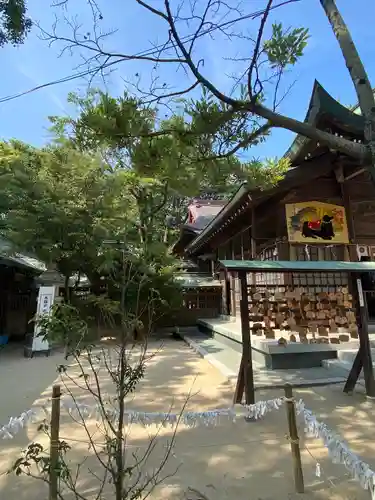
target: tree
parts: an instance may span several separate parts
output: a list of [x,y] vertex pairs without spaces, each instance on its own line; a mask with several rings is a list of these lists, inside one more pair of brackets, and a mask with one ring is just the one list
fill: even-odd
[[8,43],[9,43],[15,46],[23,43],[32,26],[32,22],[30,18],[27,17],[26,0],[2,0],[0,3],[0,47]]
[[94,281],[95,274],[105,260],[105,254],[100,253],[103,240],[120,233],[126,225],[127,217],[118,180],[106,175],[106,168],[97,157],[85,155],[74,149],[67,143],[44,148],[40,150],[16,141],[0,144],[0,183],[2,192],[0,229],[2,236],[11,241],[16,248],[31,252],[47,264],[54,263],[67,282],[75,274],[84,274]]
[[[168,254],[168,247],[163,241],[165,221],[161,221],[155,205],[162,195],[157,183],[150,180],[151,190],[145,179],[135,178],[131,171],[121,169],[113,170],[97,156],[79,151],[68,142],[60,140],[56,145],[49,146],[40,150],[15,141],[0,144],[0,184],[2,192],[0,234],[11,242],[15,249],[31,252],[47,264],[54,264],[65,279],[65,300],[69,319],[73,310],[77,306],[80,315],[91,323],[95,319],[95,325],[115,330],[122,325],[122,317],[126,316],[128,330],[131,319],[139,318],[138,330],[150,330],[153,321],[164,314],[166,303],[174,304],[174,298],[178,302],[179,296],[172,281],[175,259]],[[60,327],[65,316],[56,319],[59,340],[69,345],[84,328],[78,328],[80,317],[76,318],[74,328],[64,332]],[[89,296],[76,295],[78,290],[69,286],[72,278],[88,277],[91,291]]]
[[[134,421],[129,407],[147,368],[147,363],[155,354],[148,352],[148,335],[144,337],[142,342],[135,345],[131,336],[133,329],[143,318],[143,311],[135,306],[147,288],[147,305],[151,320],[155,312],[154,307],[160,300],[160,287],[149,286],[149,281],[142,268],[138,267],[141,274],[129,272],[129,264],[135,259],[127,260],[126,265],[120,267],[117,284],[123,287],[123,302],[112,301],[113,311],[121,313],[121,329],[115,341],[109,345],[94,345],[82,342],[88,326],[82,318],[78,310],[67,304],[54,309],[52,315],[40,319],[41,333],[49,339],[63,338],[71,341],[66,358],[69,362],[58,367],[66,403],[70,406],[69,416],[73,425],[78,423],[89,446],[83,458],[78,460],[69,453],[78,444],[67,436],[54,443],[57,456],[52,456],[52,423],[44,422],[39,428],[51,441],[50,449],[37,442],[32,442],[11,467],[17,476],[22,474],[48,484],[51,499],[67,500],[73,497],[82,500],[109,498],[117,500],[146,500],[155,488],[178,470],[178,465],[169,473],[164,469],[173,452],[176,428],[163,448],[163,454],[158,453],[158,462],[151,467],[151,462],[160,437],[161,427],[169,422],[168,413],[160,416],[160,424],[154,433],[149,433],[149,443],[138,450],[129,445],[130,429],[128,425]],[[96,409],[97,421],[93,432],[92,418],[83,407],[81,400],[85,397]],[[54,435],[59,437],[59,428],[53,427]],[[92,483],[88,489],[87,481],[91,479]],[[182,409],[188,404],[188,397]],[[143,421],[147,425],[147,415]]]
[[[68,99],[75,107],[75,118],[52,117],[53,129],[57,137],[68,137],[80,150],[99,152],[117,175],[122,176],[129,188],[127,193],[134,199],[140,226],[155,227],[155,221],[165,226],[165,218],[171,216],[181,221],[181,208],[186,212],[187,199],[207,193],[214,193],[225,197],[230,196],[244,181],[258,188],[272,187],[281,178],[289,166],[288,160],[276,161],[272,159],[261,162],[255,158],[243,162],[236,154],[239,148],[236,141],[241,141],[243,150],[247,151],[252,146],[267,139],[268,127],[257,127],[256,120],[224,109],[204,89],[202,99],[184,101],[184,114],[174,115],[170,118],[158,119],[159,110],[128,94],[116,99],[98,90],[92,90],[83,98],[73,94]],[[235,135],[226,122],[229,113],[237,128]],[[247,136],[249,126],[255,131],[250,142]]]
[[[78,28],[72,37],[60,36],[58,31],[43,32],[47,40],[61,42],[71,48],[79,48],[89,63],[95,62],[99,72],[123,60],[137,60],[154,64],[177,64],[187,69],[190,74],[189,85],[185,88],[171,90],[156,84],[147,93],[147,99],[153,98],[154,102],[169,102],[171,98],[196,91],[197,86],[203,86],[219,107],[224,126],[231,130],[234,137],[238,128],[233,116],[241,115],[247,118],[257,116],[261,119],[257,130],[245,128],[237,143],[238,150],[251,143],[260,128],[281,127],[315,140],[331,148],[355,158],[374,174],[375,128],[375,104],[370,82],[346,25],[334,0],[319,0],[337,39],[357,95],[362,114],[365,119],[365,144],[360,144],[318,129],[311,125],[278,113],[280,82],[285,71],[296,63],[302,55],[308,39],[308,33],[304,28],[285,29],[281,22],[273,24],[271,36],[265,40],[266,27],[270,12],[275,9],[300,0],[288,0],[277,3],[272,0],[267,0],[265,8],[260,11],[251,13],[233,7],[228,3],[215,0],[206,0],[205,4],[184,2],[173,10],[170,0],[163,0],[163,7],[159,9],[146,0],[133,0],[142,8],[165,26],[166,40],[164,44],[140,54],[130,54],[120,50],[112,53],[105,45],[105,38],[100,31],[101,14],[94,15],[97,36],[88,34],[81,36]],[[237,62],[241,63],[240,76],[235,82],[237,92],[226,93],[204,75],[204,67],[195,50],[198,41],[219,30],[226,35],[229,41],[240,38],[244,39],[253,46],[253,52],[238,58]],[[259,27],[256,36],[251,37],[244,31],[233,31],[233,26],[259,18]],[[272,81],[273,91],[270,97],[266,91]],[[190,32],[183,31],[188,25]]]

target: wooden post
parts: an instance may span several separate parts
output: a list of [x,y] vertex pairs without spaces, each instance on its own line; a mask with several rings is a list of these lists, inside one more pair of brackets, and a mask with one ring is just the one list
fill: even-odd
[[[255,207],[253,206],[251,210],[251,231],[250,235],[251,241],[250,239],[251,247],[251,260],[256,260],[257,256],[256,232],[256,222],[255,211]],[[256,286],[256,274],[253,272],[251,275],[251,281],[252,285]]]
[[371,349],[368,332],[368,325],[366,299],[362,289],[362,284],[360,274],[355,274],[353,277],[356,283],[358,295],[358,305],[360,318],[359,333],[359,338],[360,346],[347,380],[344,388],[344,392],[349,393],[353,391],[362,369],[363,368],[366,392],[367,397],[371,398],[375,398],[375,382],[372,362]]
[[341,163],[335,170],[336,179],[340,187],[341,195],[343,204],[345,211],[347,223],[349,239],[349,245],[347,249],[349,256],[349,261],[357,261],[357,255],[355,247],[356,238],[354,220],[351,201],[346,187],[345,180],[345,173],[344,168]]
[[256,208],[252,207],[251,216],[251,235],[250,233],[251,241],[251,259],[254,260],[256,259],[257,250],[256,249],[256,232],[255,221],[256,223],[255,214],[255,209]]
[[243,245],[243,230],[240,234],[241,242],[241,260],[245,260],[245,255]]
[[238,274],[240,282],[241,292],[241,300],[240,304],[241,320],[242,348],[242,355],[235,394],[234,399],[234,403],[237,404],[241,403],[243,394],[245,391],[245,404],[255,404],[255,394],[253,372],[250,329],[249,318],[249,306],[247,285],[246,272],[241,270]]
[[50,440],[50,459],[49,482],[49,500],[58,500],[58,481],[59,475],[58,471],[59,463],[59,440],[60,418],[60,402],[61,392],[60,385],[54,385],[52,392],[52,403],[50,427],[50,431],[51,435]]
[[286,401],[287,418],[288,422],[289,436],[290,441],[293,464],[293,469],[295,488],[297,493],[304,493],[304,482],[301,458],[298,433],[296,421],[295,404],[293,398],[293,392],[291,384],[286,384],[284,388]]
[[[231,292],[231,315],[235,317],[236,315],[237,317],[236,302],[236,280],[235,275],[232,271],[230,274]],[[229,242],[230,254],[231,255],[230,259],[234,260],[235,259],[234,248],[234,242],[232,238]]]

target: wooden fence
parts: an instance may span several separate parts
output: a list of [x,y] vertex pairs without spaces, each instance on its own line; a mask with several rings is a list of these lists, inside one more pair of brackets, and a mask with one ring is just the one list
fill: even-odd
[[194,326],[199,318],[205,319],[218,317],[221,313],[222,303],[222,287],[203,287],[199,288],[184,288],[181,306],[177,309],[171,310],[157,321],[157,327],[188,326]]

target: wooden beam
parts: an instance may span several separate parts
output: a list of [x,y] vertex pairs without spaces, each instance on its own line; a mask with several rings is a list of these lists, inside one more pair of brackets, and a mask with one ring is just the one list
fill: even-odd
[[344,178],[344,181],[347,181],[354,178],[355,177],[367,171],[367,169],[366,168],[362,168],[356,171]]
[[[232,316],[236,316],[236,303],[235,299],[236,297],[235,282],[235,278],[232,272],[230,274],[229,272],[230,294],[229,293],[230,301],[230,313]],[[234,253],[233,240],[231,239],[228,243],[229,256],[227,257],[231,260],[235,259],[234,258]]]
[[357,255],[356,250],[354,246],[356,241],[356,237],[355,230],[353,213],[351,200],[347,190],[345,174],[343,165],[339,164],[335,170],[335,175],[340,188],[341,195],[343,204],[345,211],[347,221],[348,229],[349,242],[350,244],[348,248],[349,257],[351,261],[357,261]]
[[370,399],[375,399],[375,381],[372,362],[371,348],[369,339],[368,330],[367,307],[365,294],[363,292],[360,274],[354,274],[353,277],[358,295],[359,318],[360,322],[359,329],[359,336],[360,346],[344,388],[344,392],[349,393],[353,391],[363,367],[365,383],[366,394]]

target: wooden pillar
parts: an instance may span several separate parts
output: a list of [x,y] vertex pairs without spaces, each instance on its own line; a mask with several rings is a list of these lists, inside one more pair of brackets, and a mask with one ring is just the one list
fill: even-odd
[[12,293],[7,290],[3,290],[0,295],[0,335],[8,335],[8,310],[9,294]]
[[278,259],[279,260],[290,260],[289,248],[289,244],[287,238],[285,237],[284,236],[283,240],[277,243]]
[[364,294],[362,289],[361,274],[354,274],[353,276],[358,294],[358,304],[360,320],[359,331],[359,336],[360,346],[344,388],[344,392],[349,393],[353,391],[362,369],[363,368],[365,382],[366,394],[369,398],[375,398],[375,382],[372,361],[371,348],[369,338],[368,330],[367,307],[365,294]]
[[[236,285],[235,276],[232,272],[230,276],[231,290],[231,314],[236,317]],[[233,261],[235,257],[234,254],[234,243],[232,238],[229,243],[229,246],[231,258]]]
[[[228,271],[225,271],[225,284],[226,306],[226,313],[228,316],[232,314],[231,291],[231,277]],[[231,255],[229,251],[229,243],[226,243],[226,245],[224,248],[225,255],[225,259],[231,259]]]
[[[252,207],[251,214],[251,235],[250,233],[251,241],[251,260],[256,260],[257,256],[256,234],[256,222],[255,211],[255,207]],[[255,272],[251,273],[251,283],[252,285],[256,285],[256,277]]]
[[297,259],[297,253],[295,245],[289,243],[289,260],[292,261],[296,261]]
[[256,260],[257,251],[256,246],[256,224],[255,213],[255,209],[256,208],[252,207],[251,216],[252,221],[251,224],[251,235],[250,233],[251,239],[251,260]]
[[348,232],[349,238],[349,246],[347,250],[348,255],[350,261],[356,261],[358,260],[355,246],[356,240],[354,221],[352,206],[350,198],[345,181],[344,170],[342,165],[339,165],[335,170],[336,179],[340,187],[340,190],[347,221]]
[[243,394],[245,393],[245,404],[255,404],[255,393],[253,371],[251,345],[251,341],[249,315],[249,305],[246,272],[240,271],[238,274],[240,282],[241,296],[240,308],[241,314],[241,326],[242,348],[242,354],[235,393],[234,398],[234,403],[237,404],[241,403]]

